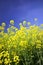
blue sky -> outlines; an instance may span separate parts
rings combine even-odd
[[[15,22],[15,26],[18,27],[19,27],[18,24],[24,20],[26,20],[28,23],[28,21],[32,23],[32,24],[37,23],[39,25],[43,23],[43,0],[0,0],[0,26],[2,22],[5,22],[8,28],[9,22],[12,18]],[[38,18],[38,19],[35,23],[34,18]]]

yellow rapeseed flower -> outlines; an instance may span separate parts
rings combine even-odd
[[[14,56],[14,62],[17,63],[20,61],[19,56]]]
[[[9,54],[7,50],[4,54],[4,57],[7,57]]]
[[[10,20],[10,24],[14,25],[12,24],[14,24],[14,20]]]
[[[7,25],[3,22],[2,25],[4,27]]]
[[[4,64],[9,64],[11,62],[10,59],[5,58],[4,60]]]

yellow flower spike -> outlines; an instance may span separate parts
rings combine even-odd
[[[14,25],[12,24],[14,24],[14,20],[10,20],[10,24]]]
[[[6,25],[3,21],[2,26],[3,27],[7,26]]]

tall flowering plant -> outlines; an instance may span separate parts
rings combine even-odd
[[[41,26],[31,25],[30,22],[23,21],[23,23],[18,24],[20,25],[20,29],[19,29],[14,26],[14,20],[10,20],[10,26],[7,30],[7,33],[4,32],[6,24],[4,23],[3,22],[1,27],[0,25],[0,65],[43,65],[43,24],[39,25]]]

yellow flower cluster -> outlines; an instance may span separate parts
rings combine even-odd
[[[30,22],[27,22],[25,21],[24,22],[20,24],[20,29],[17,28],[16,27],[14,27],[13,23],[14,24],[14,20],[10,20],[10,24],[12,25],[7,29],[7,33],[4,32],[4,30],[2,30],[3,28],[2,27],[5,27],[5,23],[2,23],[2,26],[0,26],[0,30],[2,31],[0,32],[0,65],[16,65],[18,64],[21,65],[20,62],[22,62],[23,64],[26,65],[27,61],[30,61],[29,59],[31,59],[31,56],[30,56],[32,53],[35,53],[35,51],[36,51],[40,49],[40,50],[43,49],[43,29],[41,29],[41,27],[43,28],[43,25],[42,26],[36,26],[36,25],[33,25],[33,26],[30,24]],[[25,64],[24,64],[24,61],[25,61]],[[27,64],[27,65],[30,65],[30,64]],[[28,25],[26,26],[26,25]],[[34,51],[34,50],[36,50]],[[23,60],[23,59],[25,59]],[[28,60],[26,61],[26,60]],[[28,26],[28,27],[27,26]],[[29,54],[30,54],[30,55]],[[31,61],[32,61],[32,60]],[[28,62],[29,63],[29,62]],[[34,65],[34,64],[33,65]]]
[[[18,63],[20,59],[19,60],[19,56],[14,56],[14,62]]]

